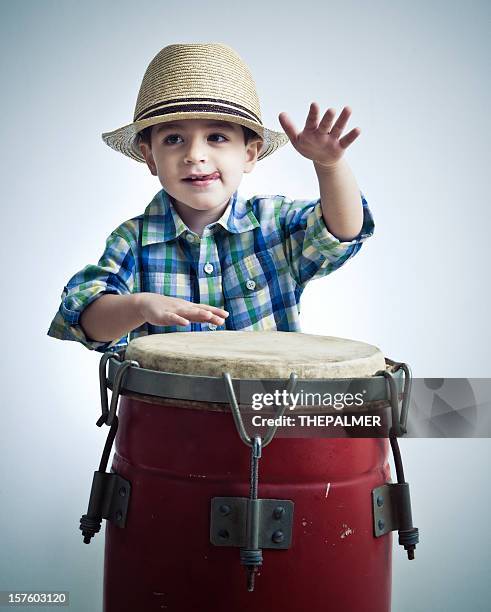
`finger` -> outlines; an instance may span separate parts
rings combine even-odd
[[[309,130],[313,130],[317,129],[318,121],[319,107],[316,102],[312,102],[308,113],[304,129]]]
[[[190,325],[190,321],[187,319],[178,315],[177,313],[169,312],[171,313],[167,313],[166,312],[168,321],[165,321],[164,324],[170,324],[186,326]]]
[[[285,112],[279,113],[279,121],[283,129],[292,143],[296,142],[298,137],[298,133],[293,123]]]
[[[345,149],[359,136],[361,132],[361,128],[355,128],[352,130],[342,138],[339,141],[340,146],[344,149]]]
[[[208,310],[214,314],[215,314],[223,318],[229,316],[229,312],[221,308],[213,306],[207,304],[200,303],[195,305],[201,308]]]
[[[332,123],[336,113],[335,109],[331,108],[328,108],[325,113],[320,122],[318,126],[318,131],[324,134],[329,133]]]
[[[333,127],[331,128],[330,133],[334,138],[339,138],[344,129],[351,114],[351,109],[348,107],[344,107],[341,113]]]
[[[209,321],[214,315],[208,309],[198,307],[197,304],[189,307],[184,308],[179,311],[191,320],[196,321]]]
[[[185,310],[179,311],[191,320],[197,322],[212,322],[218,325],[222,325],[224,322],[224,318],[214,314],[208,310],[203,308],[190,308]]]

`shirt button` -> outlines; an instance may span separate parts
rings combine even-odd
[[[208,262],[204,266],[204,270],[207,274],[211,274],[213,272],[214,268],[212,264]]]
[[[216,330],[218,326],[215,324],[210,323],[209,325],[208,323],[208,326],[211,331],[215,331]]]
[[[246,287],[250,290],[254,290],[256,285],[255,281],[251,280],[253,279],[248,279],[246,282]]]
[[[187,233],[186,235],[186,239],[189,243],[193,243],[195,240],[194,236],[190,233]]]

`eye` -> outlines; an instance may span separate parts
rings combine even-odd
[[[223,138],[225,142],[226,141],[229,140],[226,137],[220,134],[216,133],[212,134],[211,133],[210,138],[216,137],[221,138]],[[224,141],[219,141],[222,142]]]
[[[166,143],[171,144],[175,144],[175,142],[169,142],[168,143],[169,139],[179,138],[181,137],[177,134],[171,134],[165,138],[163,142]]]

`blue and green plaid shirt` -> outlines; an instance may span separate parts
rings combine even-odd
[[[189,331],[207,331],[211,329],[299,331],[300,297],[307,282],[333,272],[358,252],[364,240],[373,234],[374,222],[365,198],[361,195],[364,217],[362,229],[356,238],[348,242],[341,242],[328,231],[323,219],[320,201],[293,200],[281,195],[269,196],[257,195],[247,199],[235,192],[221,218],[205,228],[201,237],[188,229],[173,207],[168,194],[162,189],[152,200],[143,214],[124,222],[111,233],[106,242],[106,248],[97,265],[88,265],[73,276],[63,290],[60,307],[49,328],[48,335],[59,339],[78,341],[88,348],[102,352],[122,348],[133,338],[154,333]],[[81,313],[90,303],[106,293],[123,295],[144,291],[180,298],[197,303],[204,303],[226,309],[229,315],[223,326],[192,322],[189,326],[155,326],[145,324],[131,331],[128,336],[109,342],[93,341],[87,337],[79,323]]]

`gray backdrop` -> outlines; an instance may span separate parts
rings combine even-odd
[[[82,544],[77,521],[86,508],[93,470],[97,467],[107,431],[95,427],[99,409],[97,370],[100,355],[78,345],[46,337],[63,285],[73,273],[101,256],[106,236],[124,220],[140,213],[161,186],[145,167],[114,152],[101,142],[100,134],[130,122],[140,82],[148,62],[165,45],[177,42],[223,42],[232,45],[250,66],[257,83],[265,125],[279,130],[278,113],[285,110],[301,128],[311,101],[341,110],[344,104],[353,107],[349,127],[360,126],[362,133],[345,155],[374,213],[377,233],[341,271],[309,285],[303,297],[303,331],[362,340],[379,346],[389,358],[410,362],[415,376],[486,377],[490,376],[488,312],[489,306],[489,42],[490,3],[429,1],[315,2],[230,2],[26,1],[14,3],[2,0],[0,22],[2,88],[1,109],[4,150],[1,170],[4,283],[1,307],[6,351],[1,372],[3,395],[0,437],[0,589],[70,590],[73,611],[99,610],[102,590],[103,536],[99,534],[89,547]],[[393,609],[397,611],[484,611],[489,601],[490,540],[488,527],[490,440],[410,440],[401,441],[407,479],[411,482],[414,520],[423,537],[413,563],[394,545]],[[242,193],[278,193],[297,198],[318,198],[318,186],[313,166],[289,145],[258,165],[241,186]]]

